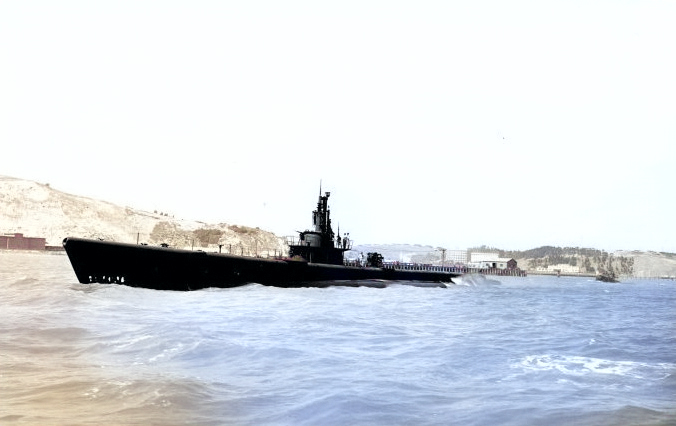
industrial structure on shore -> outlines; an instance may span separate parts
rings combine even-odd
[[[8,233],[0,235],[0,250],[18,250],[41,251],[62,251],[64,250],[62,246],[51,246],[46,244],[46,239],[42,237],[26,237],[21,233]]]
[[[0,249],[15,250],[45,250],[46,246],[46,238],[26,237],[21,233],[0,235]]]

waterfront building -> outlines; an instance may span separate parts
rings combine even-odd
[[[44,238],[24,237],[22,233],[16,233],[12,234],[0,235],[0,249],[17,250],[45,250],[46,243],[46,239]]]
[[[478,263],[486,261],[493,261],[499,257],[499,253],[495,252],[471,252],[470,255],[470,260],[469,258],[470,263]]]
[[[468,254],[467,250],[446,250],[446,262],[450,264],[468,264]]]

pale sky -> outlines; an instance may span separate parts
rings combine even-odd
[[[546,245],[676,252],[676,168],[676,2],[672,1],[258,1],[28,1],[0,0],[0,174],[47,183],[55,189],[188,219],[257,226],[285,236],[309,227],[320,186],[331,193],[332,220],[358,244],[405,243],[460,249],[484,244],[506,249],[528,249]]]

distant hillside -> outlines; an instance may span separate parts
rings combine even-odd
[[[641,277],[676,277],[676,254],[672,253],[656,252],[624,251],[619,251],[613,254],[632,258],[634,262],[634,275]]]
[[[202,222],[177,219],[155,212],[148,212],[112,204],[107,202],[65,193],[52,188],[47,184],[0,176],[0,233],[21,233],[29,237],[45,237],[48,245],[59,245],[66,236],[102,239],[134,243],[138,241],[153,244],[166,243],[173,247],[186,248],[193,247],[217,249],[219,244],[223,245],[223,251],[246,254],[263,254],[286,251],[286,247],[283,241],[273,233],[254,228],[225,224],[207,224]]]
[[[618,251],[610,253],[605,251],[591,248],[545,246],[524,251],[511,251],[483,246],[471,250],[478,251],[497,251],[501,257],[509,257],[517,260],[521,268],[529,270],[534,270],[539,267],[546,268],[551,265],[565,265],[578,266],[581,273],[601,273],[611,271],[621,275],[645,277],[676,276],[676,253],[667,253],[632,251]]]
[[[346,257],[353,259],[359,258],[363,252],[364,259],[369,252],[376,252],[382,254],[385,261],[397,261],[407,263],[429,263],[440,262],[441,258],[439,253],[435,253],[435,248],[431,246],[416,245],[410,244],[361,244],[353,247],[352,251],[347,253]]]
[[[601,250],[589,248],[544,246],[524,251],[515,251],[505,250],[493,247],[482,246],[468,249],[468,252],[489,252],[498,253],[498,257],[514,258],[518,263],[519,268],[532,271],[539,267],[546,268],[551,265],[566,265],[577,266],[582,273],[594,274],[611,270],[618,274],[628,276],[649,277],[676,276],[676,254],[668,253],[629,251],[619,251],[612,253]],[[439,264],[441,260],[441,251],[437,248],[430,246],[403,244],[371,244],[354,246],[354,251],[348,255],[352,258],[357,258],[362,252],[365,257],[368,252],[377,252],[383,255],[385,261],[415,262],[420,263]]]

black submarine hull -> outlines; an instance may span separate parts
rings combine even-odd
[[[345,285],[352,286],[363,285],[379,287],[373,283],[379,280],[412,282],[421,285],[435,285],[442,286],[446,283],[453,283],[452,279],[460,274],[447,272],[398,270],[386,268],[356,267],[290,260],[270,259],[159,247],[69,237],[62,241],[79,283],[112,283],[130,286],[161,290],[187,291],[213,287],[220,288],[236,287],[250,283],[255,283],[279,287],[324,287],[334,285]]]

